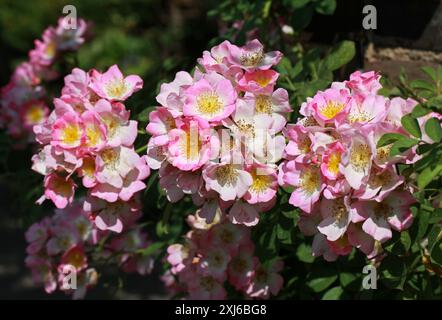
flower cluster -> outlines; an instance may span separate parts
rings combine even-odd
[[[141,249],[145,249],[150,245],[144,233],[132,223],[125,232],[113,237],[109,231],[102,231],[92,222],[95,217],[95,213],[85,210],[81,206],[81,202],[77,202],[65,209],[57,209],[55,214],[31,225],[25,234],[28,244],[27,251],[26,266],[31,269],[34,282],[43,285],[47,293],[51,293],[58,289],[72,295],[73,299],[80,299],[84,297],[88,289],[96,285],[99,275],[97,271],[103,265],[107,266],[111,263],[116,263],[124,272],[137,272],[142,275],[150,273],[153,267],[153,260],[137,252]]]
[[[147,132],[152,135],[148,143],[147,161],[151,169],[159,169],[160,185],[166,191],[169,201],[174,202],[178,201],[185,195],[191,195],[195,205],[202,206],[201,216],[211,223],[217,210],[221,209],[232,223],[250,226],[256,225],[259,220],[259,212],[268,210],[275,204],[278,185],[277,180],[277,162],[281,159],[285,145],[285,138],[280,133],[286,122],[286,114],[291,111],[286,90],[275,87],[279,74],[270,68],[280,61],[282,54],[276,51],[266,53],[261,43],[254,39],[241,48],[226,41],[204,53],[198,61],[204,71],[197,68],[193,76],[185,72],[178,72],[173,82],[162,84],[157,100],[160,106],[150,113]]]
[[[298,120],[296,124],[290,124],[283,131],[289,142],[284,152],[285,161],[280,165],[278,178],[281,186],[291,187],[293,190],[288,203],[303,210],[299,223],[300,230],[307,235],[314,235],[313,253],[316,257],[322,255],[326,260],[333,261],[340,255],[347,255],[354,246],[370,257],[378,256],[382,249],[381,244],[392,237],[392,229],[400,232],[410,226],[413,220],[410,207],[414,201],[409,189],[404,182],[404,177],[399,175],[395,164],[416,162],[417,156],[413,149],[402,155],[392,156],[390,152],[391,146],[377,147],[377,143],[382,135],[388,133],[398,133],[407,135],[400,122],[401,117],[411,111],[416,102],[410,99],[394,98],[390,100],[376,93],[381,87],[379,75],[373,71],[364,73],[357,71],[350,76],[350,80],[340,83],[336,82],[328,89],[319,92],[302,104],[300,112],[303,117]]]
[[[78,18],[76,28],[72,30],[66,18],[60,18],[57,27],[50,27],[45,30],[41,40],[36,40],[34,49],[29,52],[29,60],[20,64],[15,70],[8,84],[1,89],[0,98],[0,127],[6,127],[8,133],[15,141],[15,146],[17,147],[34,141],[32,131],[33,126],[44,122],[49,112],[45,90],[44,81],[54,80],[59,74],[55,65],[62,57],[66,52],[75,51],[84,43],[86,34],[88,27],[84,20]]]
[[[102,74],[94,69],[88,72],[76,68],[66,77],[61,97],[54,99],[54,109],[46,121],[33,127],[36,138],[42,147],[39,153],[33,156],[33,169],[45,176],[44,181],[45,192],[39,202],[48,199],[52,200],[56,207],[61,209],[72,203],[77,185],[81,184],[88,189],[88,201],[92,211],[99,212],[94,221],[100,230],[122,231],[125,220],[130,220],[131,213],[136,210],[133,199],[133,195],[147,186],[141,181],[148,177],[150,170],[145,160],[136,153],[133,145],[137,135],[137,121],[129,120],[130,114],[122,102],[141,88],[143,83],[140,77],[135,75],[125,77],[115,64]]]
[[[277,295],[283,284],[283,279],[279,274],[283,267],[282,261],[275,260],[265,265],[261,264],[259,260],[254,254],[254,245],[250,237],[250,229],[244,226],[233,224],[221,215],[221,210],[218,211],[212,223],[208,224],[205,219],[201,218],[199,209],[196,214],[188,216],[188,222],[192,229],[186,235],[184,244],[173,244],[167,248],[168,253],[167,260],[171,266],[170,270],[163,276],[163,281],[173,294],[184,294],[191,299],[225,299],[227,294],[224,285],[226,281],[237,290],[249,298],[268,299],[271,295]]]

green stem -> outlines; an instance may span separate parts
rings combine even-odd
[[[141,153],[145,151],[147,148],[147,144],[137,149],[136,150],[137,153]]]

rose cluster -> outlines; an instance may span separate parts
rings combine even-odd
[[[373,71],[362,73],[358,71],[351,75],[348,81],[334,83],[327,90],[317,92],[315,96],[302,104],[300,111],[301,117],[296,124],[289,124],[283,131],[289,141],[284,153],[285,161],[280,165],[278,178],[280,185],[291,188],[289,203],[303,210],[298,226],[305,235],[314,235],[312,250],[315,256],[322,256],[329,261],[333,261],[340,255],[348,255],[354,246],[371,258],[382,253],[382,243],[392,238],[392,229],[400,232],[408,228],[413,221],[410,206],[414,201],[409,188],[397,171],[397,163],[411,163],[418,160],[414,148],[401,155],[390,155],[391,145],[377,147],[377,143],[383,134],[392,133],[409,134],[402,128],[401,121],[402,116],[410,112],[416,104],[415,100],[398,98],[389,99],[377,94],[381,87],[379,75]]]
[[[41,150],[32,157],[33,164],[32,169],[44,175],[44,194],[38,202],[40,203],[46,199],[52,200],[56,207],[61,209],[72,203],[77,186],[81,184],[88,189],[88,202],[92,211],[99,212],[94,221],[99,229],[121,232],[125,223],[136,209],[136,205],[133,199],[133,195],[147,186],[141,181],[148,177],[150,170],[143,157],[139,156],[134,149],[134,142],[137,136],[137,122],[129,119],[130,113],[122,102],[142,87],[143,82],[139,76],[133,75],[124,77],[117,65],[112,65],[104,74],[94,69],[88,72],[76,68],[66,77],[61,97],[54,99],[54,110],[44,122],[33,127],[36,138],[41,145]]]
[[[29,52],[29,60],[20,64],[15,70],[8,84],[0,90],[0,126],[7,128],[7,132],[15,141],[15,146],[18,147],[30,142],[34,141],[32,130],[33,126],[44,122],[49,112],[47,104],[46,93],[44,82],[56,79],[60,75],[55,66],[56,62],[60,61],[65,53],[78,50],[81,45],[85,42],[85,38],[88,27],[85,21],[81,19],[77,19],[77,24],[75,29],[71,29],[69,22],[66,18],[60,18],[57,27],[50,27],[45,30],[41,40],[35,40],[35,48]]]
[[[270,68],[280,61],[282,54],[276,51],[266,53],[261,43],[254,39],[241,48],[226,41],[204,53],[197,63],[203,68],[196,68],[193,76],[185,72],[178,72],[173,82],[163,84],[156,99],[160,105],[149,114],[149,123],[146,129],[152,136],[148,142],[147,161],[151,169],[159,169],[160,185],[166,192],[169,201],[174,202],[178,201],[185,195],[191,195],[195,205],[202,207],[200,215],[210,223],[219,208],[233,224],[256,225],[259,220],[259,212],[266,211],[274,206],[278,187],[276,163],[281,159],[285,145],[285,139],[280,132],[286,123],[286,114],[291,111],[288,100],[288,92],[284,89],[275,87],[279,74]]]
[[[80,299],[84,297],[88,289],[96,285],[99,275],[97,271],[102,265],[108,268],[111,263],[118,265],[124,272],[137,272],[142,275],[150,273],[153,267],[153,261],[150,257],[141,255],[138,250],[146,249],[150,244],[145,234],[133,223],[123,233],[116,235],[109,232],[100,230],[93,222],[96,213],[84,210],[81,206],[81,202],[77,202],[65,209],[57,209],[55,214],[31,225],[25,234],[28,244],[27,249],[26,266],[31,269],[34,282],[43,285],[47,293],[51,293],[58,289],[72,295],[73,299]]]
[[[283,279],[279,274],[283,267],[282,261],[275,260],[265,265],[260,263],[259,259],[254,254],[254,245],[250,236],[250,229],[242,225],[233,224],[222,215],[219,209],[212,223],[208,224],[205,219],[200,218],[200,210],[194,215],[189,215],[187,219],[191,229],[186,235],[184,244],[173,244],[167,248],[168,253],[167,260],[172,267],[162,278],[169,290],[176,295],[182,294],[191,299],[225,299],[227,295],[224,285],[226,281],[234,288],[243,294],[248,298],[267,299],[272,295],[277,295],[283,284]]]

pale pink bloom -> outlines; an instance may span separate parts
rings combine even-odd
[[[96,167],[95,176],[98,182],[108,184],[117,188],[121,188],[123,185],[123,180],[132,170],[141,165],[141,159],[134,149],[121,146],[122,147],[110,148],[101,151],[96,158]]]
[[[64,86],[62,89],[62,96],[68,96],[74,98],[80,99],[82,101],[86,101],[90,99],[91,92],[89,88],[90,78],[88,73],[78,68],[74,68],[64,79]]]
[[[313,239],[312,246],[312,254],[315,258],[316,257],[322,256],[326,261],[331,262],[336,261],[338,257],[338,254],[333,251],[330,246],[328,241],[327,240],[326,236],[321,233],[317,233],[314,237]]]
[[[48,27],[44,32],[42,37],[42,41],[36,39],[34,43],[36,47],[29,52],[29,56],[31,64],[46,66],[50,65],[54,62],[57,55],[57,46],[56,35],[55,31],[53,27]]]
[[[371,199],[380,202],[394,190],[400,185],[404,183],[404,177],[397,174],[393,166],[390,166],[383,169],[372,167],[371,173],[366,185],[362,187],[354,193],[354,197],[363,200],[367,200]]]
[[[238,88],[239,90],[256,94],[269,94],[273,92],[273,89],[280,74],[273,70],[256,70],[252,72],[246,72],[243,76],[238,82]]]
[[[202,251],[202,255],[197,266],[197,272],[201,275],[199,277],[210,276],[217,280],[217,281],[222,282],[226,280],[226,272],[227,266],[231,258],[227,250],[221,247],[204,246],[204,242],[203,244]]]
[[[371,94],[372,95],[376,95],[378,91],[382,86],[379,81],[381,77],[379,74],[374,71],[370,71],[362,73],[361,71],[356,71],[350,75],[350,80],[345,82],[346,86],[351,89],[353,94],[357,97],[362,100],[367,96]]]
[[[176,128],[176,124],[174,118],[167,108],[161,107],[157,107],[155,110],[149,113],[149,122],[146,128],[147,132],[152,135],[151,139],[155,145],[159,146],[163,146],[169,142],[169,137],[168,135],[171,130]]]
[[[123,104],[119,103],[110,103],[103,99],[101,99],[95,104],[94,109],[99,115],[106,129],[107,145],[111,147],[116,147],[121,146],[132,147],[137,135],[137,121],[129,120],[130,112],[126,110]]]
[[[322,157],[322,162],[320,166],[322,174],[329,180],[336,180],[341,174],[340,170],[341,166],[341,156],[345,150],[344,146],[340,142],[336,141],[328,145],[327,148]]]
[[[137,205],[135,201],[119,201],[112,203],[93,197],[89,197],[84,201],[83,208],[84,210],[93,214],[96,227],[101,230],[108,230],[120,233],[125,229],[132,225],[140,216],[139,206]]]
[[[264,53],[264,48],[262,44],[255,38],[254,40],[247,42],[245,46],[241,47],[231,46],[230,50],[230,54],[228,58],[229,62],[233,65],[243,68],[247,71],[260,70],[265,70],[269,69],[274,65],[278,64],[282,57],[282,53],[278,51],[275,51]]]
[[[209,163],[203,170],[203,177],[206,184],[206,190],[213,190],[219,193],[221,200],[228,201],[243,197],[253,182],[252,176],[244,169],[242,165],[227,163]]]
[[[239,200],[234,203],[229,212],[228,217],[230,221],[234,224],[242,224],[248,227],[254,226],[254,225],[258,224],[259,220],[259,212],[255,206],[241,200]]]
[[[189,248],[180,244],[172,244],[174,245],[170,245],[167,249],[168,257],[167,255],[167,260],[172,266],[171,270],[172,274],[176,274],[180,272],[185,268],[187,263],[186,261],[189,257]]]
[[[180,201],[184,197],[184,193],[182,189],[177,186],[177,180],[178,176],[181,172],[180,170],[164,161],[159,170],[159,178],[160,176],[159,184],[162,189],[165,190],[168,201],[174,203]]]
[[[92,77],[91,80],[90,88],[95,91],[95,93],[101,97],[111,101],[123,101],[130,97],[133,93],[139,90],[143,87],[143,80],[139,76],[135,75],[131,75],[124,77],[117,65],[112,65],[106,72],[102,74],[95,72]]]
[[[419,103],[411,98],[404,99],[400,97],[395,97],[390,100],[387,108],[387,112],[386,116],[385,121],[397,128],[402,127],[401,118],[406,114],[412,113],[413,108]]]
[[[52,256],[66,251],[76,245],[79,241],[79,237],[76,231],[72,227],[65,225],[61,225],[59,226],[53,226],[50,230],[52,237],[48,241],[46,245],[47,253]]]
[[[373,238],[362,230],[362,224],[350,224],[347,231],[348,240],[350,244],[360,250],[370,258],[370,256],[373,251],[375,246],[375,242]]]
[[[75,113],[67,113],[56,120],[52,127],[52,139],[51,144],[54,146],[60,146],[61,148],[70,149],[79,147],[85,140],[85,135],[81,121],[80,117]]]
[[[83,246],[79,245],[77,245],[64,252],[61,258],[60,264],[58,266],[58,272],[64,276],[66,275],[64,273],[63,275],[64,268],[69,267],[73,267],[78,272],[86,268],[87,268],[87,259]]]
[[[174,117],[182,116],[184,102],[180,96],[181,91],[186,89],[194,83],[193,79],[189,73],[181,71],[176,74],[175,78],[172,82],[168,83],[163,83],[160,88],[160,92],[157,96],[156,99],[160,105],[165,106]]]
[[[87,188],[91,188],[95,186],[97,182],[95,176],[95,158],[93,157],[86,156],[82,158],[82,163],[81,167],[79,167],[77,172],[78,176],[82,178],[82,184]]]
[[[137,162],[135,163],[134,167],[130,168],[126,175],[120,177],[122,178],[122,182],[121,186],[117,186],[114,182],[117,182],[117,179],[113,179],[108,183],[105,182],[97,184],[91,191],[91,195],[105,200],[109,202],[115,202],[119,199],[123,201],[129,201],[134,195],[136,193],[146,188],[145,184],[142,180],[146,179],[150,173],[150,168],[146,165],[144,157],[142,158],[139,157]],[[97,179],[98,181],[98,174]]]
[[[76,24],[74,29],[70,24],[71,18],[66,17],[59,18],[57,27],[55,30],[57,46],[57,49],[62,50],[78,50],[81,45],[85,42],[85,36],[88,26],[86,22],[82,19],[76,19]]]
[[[82,160],[78,159],[75,154],[68,150],[57,149],[57,148],[50,145],[46,145],[39,153],[35,154],[32,158],[33,165],[31,169],[45,176],[50,173],[54,171],[63,170],[71,174],[75,170],[82,165]]]
[[[328,244],[329,248],[330,246],[331,251],[339,256],[344,256],[349,255],[353,248],[349,241],[346,233],[344,236],[340,238],[335,241],[331,241],[327,240]]]
[[[156,170],[160,168],[162,164],[166,159],[167,150],[167,146],[160,146],[156,145],[153,138],[151,138],[148,142],[146,156],[146,161],[148,165],[151,169]]]
[[[296,207],[300,208],[307,213],[311,212],[314,204],[319,200],[321,193],[325,186],[321,173],[319,168],[315,166],[302,164],[294,161],[288,161],[290,162],[285,162],[280,165],[280,169],[282,173],[281,179],[284,184],[292,186],[295,188],[290,197],[289,203]]]
[[[342,165],[341,170],[351,187],[357,190],[358,189],[367,182],[370,172],[372,164],[372,161],[376,154],[376,149],[372,131],[368,132],[354,132],[351,136],[346,138],[349,142],[347,150],[342,155]]]
[[[216,206],[215,213],[207,218],[205,217],[203,212],[204,212],[203,208],[197,210],[195,214],[187,216],[186,221],[192,229],[204,230],[208,230],[218,223],[220,223],[222,217],[222,213],[219,209],[218,205],[216,204]],[[213,200],[206,201],[204,205],[206,205],[206,203],[212,203],[210,202],[217,203],[216,202],[213,198]]]
[[[25,235],[26,240],[29,244],[26,249],[26,252],[31,255],[39,252],[43,247],[47,240],[49,235],[48,232],[48,226],[44,223],[38,222],[31,225],[26,232]]]
[[[280,132],[285,125],[287,121],[285,113],[286,114],[292,111],[289,103],[288,92],[282,88],[277,88],[273,93],[269,94],[254,94],[246,92],[244,96],[244,100],[252,100],[254,107],[255,113],[260,114],[265,114],[270,115],[273,119],[273,123],[270,130],[274,133]]]
[[[85,137],[84,146],[87,150],[94,152],[101,151],[99,150],[103,149],[107,142],[107,131],[105,125],[100,121],[99,114],[94,111],[87,111],[81,114],[81,118]]]
[[[35,283],[40,283],[44,284],[45,292],[49,294],[55,291],[57,287],[57,282],[52,271],[52,267],[50,263],[46,259],[39,256],[33,256],[31,255],[26,257],[25,262],[27,267],[31,269],[32,278]]]
[[[74,193],[76,185],[72,180],[66,177],[63,177],[55,173],[51,173],[45,177],[44,181],[44,185],[45,189],[44,196],[46,199],[50,199],[54,203],[57,208],[62,209],[64,208],[73,201]]]
[[[342,237],[345,233],[349,224],[354,220],[360,220],[360,217],[356,215],[353,215],[350,209],[349,200],[348,196],[343,198],[329,199],[322,199],[320,206],[320,211],[323,219],[318,226],[318,230],[327,237],[327,241],[335,241]]]
[[[41,80],[37,74],[36,73],[35,66],[28,62],[24,62],[20,64],[19,64],[14,71],[13,75],[11,77],[11,83],[12,83],[17,86],[35,86],[39,84],[40,84]]]
[[[352,205],[359,215],[364,216],[366,219],[361,228],[368,234],[378,241],[383,242],[391,238],[392,236],[391,228],[392,228],[400,232],[408,228],[412,224],[413,218],[410,207],[415,201],[413,197],[406,191],[392,191],[382,202],[370,201],[358,201]]]
[[[210,276],[203,276],[195,275],[195,280],[189,283],[189,299],[194,300],[221,300],[226,298],[227,294],[222,284],[215,279],[214,277]]]
[[[249,204],[263,203],[271,201],[276,195],[278,187],[277,178],[276,168],[272,166],[257,163],[246,167],[246,170],[251,174],[253,181],[247,192],[243,197]]]
[[[259,262],[257,258],[253,256],[254,248],[253,242],[245,245],[243,245],[238,249],[238,253],[234,256],[232,258],[228,266],[227,272],[228,276],[229,283],[233,285],[237,290],[245,290],[250,283],[253,277],[255,269]]]
[[[300,125],[296,124],[288,124],[283,130],[284,135],[290,140],[285,148],[285,157],[293,158],[297,162],[305,162],[311,157],[312,153],[312,145],[314,140],[312,134],[304,127]]]
[[[168,157],[168,161],[174,166],[185,171],[196,170],[200,168],[216,155],[219,153],[219,141],[217,136],[211,134],[211,131],[207,123],[203,121],[191,120],[186,120],[179,124],[179,126],[169,132]]]
[[[275,260],[267,266],[262,265],[258,265],[255,271],[252,281],[246,290],[246,294],[250,297],[254,298],[267,299],[270,297],[270,294],[276,296],[279,292],[283,285],[283,279],[278,272],[282,271],[284,265],[281,260]]]
[[[228,117],[235,109],[235,103],[237,98],[237,94],[229,80],[218,74],[214,73],[206,74],[199,80],[185,90],[185,102],[183,110],[183,114],[186,116],[195,116],[211,122],[219,121]]]
[[[388,103],[386,98],[382,96],[378,95],[368,95],[359,103],[352,101],[350,110],[348,114],[346,119],[349,124],[353,126],[357,125],[376,124],[384,120],[386,116],[388,108],[387,107]]]
[[[45,122],[47,117],[49,113],[49,110],[45,102],[40,100],[31,100],[22,106],[22,110],[20,112],[24,127],[29,129],[27,130],[32,130],[34,125],[40,125]]]
[[[209,241],[212,246],[217,247],[221,247],[228,251],[231,255],[235,255],[238,251],[239,246],[244,245],[250,242],[250,229],[242,225],[237,224],[233,224],[229,222],[225,222],[223,223],[217,224],[210,229]]]
[[[234,46],[229,41],[225,40],[220,45],[213,47],[210,51],[204,51],[202,57],[197,60],[199,64],[203,66],[207,73],[208,72],[215,71],[234,81],[238,80],[242,73],[242,69],[236,66],[234,66],[229,62],[229,58],[231,50]]]
[[[350,193],[351,191],[351,186],[350,186],[345,178],[340,178],[336,180],[329,180],[323,192],[324,197],[328,199],[333,199],[344,196]]]
[[[313,98],[310,102],[313,116],[319,124],[323,126],[326,124],[340,122],[346,117],[349,112],[350,108],[352,104],[352,99],[348,91],[344,89],[340,90],[330,88],[323,91],[319,91]]]

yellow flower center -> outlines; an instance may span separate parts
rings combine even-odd
[[[199,158],[199,154],[201,146],[202,145],[197,133],[196,131],[194,135],[192,130],[190,130],[184,134],[185,136],[181,139],[180,146],[181,153],[186,159],[191,160],[195,160]]]
[[[299,124],[305,127],[318,126],[318,124],[316,120],[315,120],[313,116],[307,116],[309,117],[302,118],[299,122]]]
[[[86,129],[87,142],[87,146],[90,147],[97,146],[95,145],[99,144],[102,140],[101,132],[99,127],[95,125],[88,125]]]
[[[83,161],[82,170],[83,174],[89,177],[93,177],[94,176],[95,168],[95,162],[93,158],[84,158]]]
[[[108,95],[109,96],[113,98],[117,98],[123,95],[126,90],[126,85],[123,79],[120,80],[115,80],[111,82],[107,83],[106,88],[106,92]]]
[[[217,168],[215,174],[216,178],[221,185],[224,185],[228,184],[232,185],[237,181],[237,177],[238,175],[233,165],[229,164],[227,164]]]
[[[53,41],[52,41],[48,43],[44,51],[45,55],[50,58],[54,57],[56,52],[56,43]]]
[[[197,98],[197,104],[199,112],[206,115],[215,115],[219,113],[222,109],[223,107],[221,100],[218,95],[214,92],[207,92],[200,94]]]
[[[376,203],[376,204],[374,208],[374,212],[377,218],[384,218],[389,216],[391,212],[391,209],[389,205],[383,202]]]
[[[339,165],[341,161],[341,153],[339,152],[335,152],[331,154],[328,160],[328,169],[333,175],[337,175],[339,172]]]
[[[259,51],[245,53],[240,57],[240,61],[242,65],[248,67],[252,67],[257,65],[263,60],[264,56],[263,51],[261,50],[257,50]]]
[[[300,186],[307,194],[311,194],[318,190],[320,185],[320,175],[318,170],[314,169],[306,169],[301,175],[301,182]]]
[[[350,123],[361,122],[367,122],[371,120],[371,116],[365,111],[358,111],[360,112],[352,113],[350,114],[348,118]]]
[[[392,147],[392,143],[391,145],[388,145],[378,148],[377,147],[376,158],[379,162],[385,162],[389,159],[390,155],[390,151]]]
[[[336,220],[340,220],[347,217],[348,211],[345,205],[343,198],[336,198],[338,199],[334,200],[331,206],[331,210],[333,217],[335,217]]]
[[[325,117],[328,119],[332,119],[333,118],[340,112],[344,109],[344,104],[331,101],[325,105],[325,106],[320,109],[320,113]]]
[[[81,129],[78,125],[74,124],[68,124],[63,130],[62,136],[62,140],[65,144],[69,145],[73,145],[77,144],[80,139],[82,134]]]
[[[352,147],[350,157],[350,162],[353,167],[356,171],[362,171],[366,168],[368,167],[372,153],[369,146],[366,144],[359,144]]]
[[[269,96],[263,95],[257,95],[255,101],[255,108],[257,113],[262,114],[269,114],[269,116],[272,112],[272,106],[271,99]]]
[[[83,265],[84,256],[83,255],[80,251],[74,250],[68,256],[66,260],[67,260],[67,263],[78,269]]]
[[[102,152],[101,153],[101,157],[104,162],[105,166],[109,168],[115,168],[119,158],[119,153],[117,152],[113,149],[107,149]]]
[[[262,87],[266,87],[270,82],[271,78],[263,74],[259,74],[255,77],[255,81]]]
[[[33,105],[27,110],[26,115],[26,119],[29,124],[37,124],[41,122],[44,118],[45,114],[44,109],[41,105],[37,104],[35,105]]]
[[[251,186],[250,185],[250,190],[255,193],[261,193],[268,189],[272,181],[270,177],[270,176],[262,174],[261,175],[257,174],[256,170],[253,170],[251,174],[253,179],[253,182]]]

